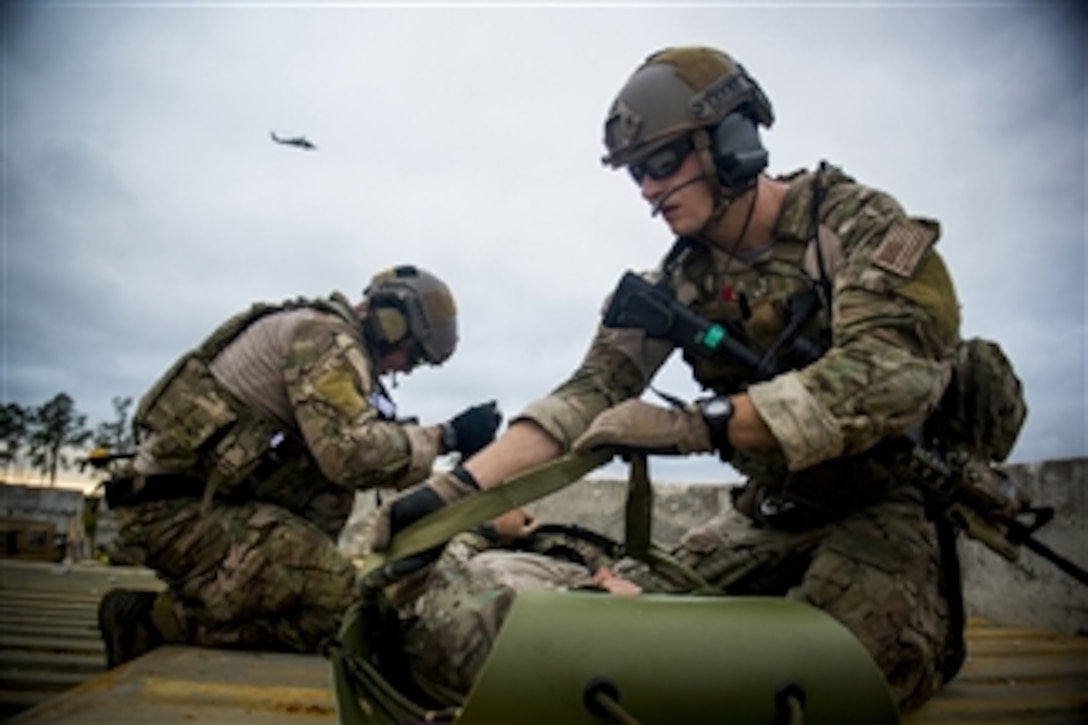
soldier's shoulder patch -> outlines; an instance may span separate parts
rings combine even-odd
[[[892,224],[874,253],[872,260],[874,265],[902,277],[911,276],[928,248],[935,242],[939,234],[938,228],[934,225],[907,219],[899,219]]]
[[[341,365],[324,371],[314,380],[313,388],[318,397],[344,413],[348,418],[353,419],[367,409],[367,402],[360,390],[353,372],[349,367]]]

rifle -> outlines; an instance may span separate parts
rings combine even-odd
[[[1088,585],[1088,572],[1034,538],[1033,534],[1054,518],[1051,507],[1030,507],[1013,482],[995,466],[958,452],[943,456],[906,435],[902,437],[898,460],[913,471],[927,493],[929,504],[969,537],[979,541],[1009,561],[1017,561],[1021,545],[1033,551],[1082,584]],[[754,381],[762,381],[813,362],[827,351],[808,339],[792,339],[795,333],[817,310],[821,301],[814,288],[796,294],[787,302],[787,322],[781,335],[763,355],[750,348],[737,332],[703,318],[678,301],[663,282],[655,285],[631,271],[624,273],[603,316],[603,325],[612,328],[638,328],[650,337],[670,340],[684,351],[708,359],[723,357],[746,368]],[[787,344],[786,364],[779,362],[776,351]],[[1021,517],[1033,517],[1028,523],[1021,522]]]
[[[136,455],[134,451],[112,452],[107,448],[101,446],[91,450],[86,457],[76,460],[81,473],[89,466],[97,470],[109,470],[114,462],[133,459]]]
[[[783,372],[805,366],[822,356],[825,350],[806,338],[795,338],[796,331],[810,319],[820,306],[820,297],[815,287],[796,293],[787,300],[787,323],[775,343],[761,355],[752,349],[743,341],[741,333],[701,317],[675,299],[668,287],[652,284],[634,272],[625,272],[617,287],[602,321],[606,327],[642,329],[649,337],[669,339],[686,351],[707,359],[725,357],[745,367],[754,381],[768,380]],[[779,361],[779,349],[788,345],[785,357],[789,362],[785,365]]]

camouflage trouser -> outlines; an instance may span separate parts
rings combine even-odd
[[[904,712],[920,707],[940,686],[948,659],[957,656],[946,652],[950,637],[950,610],[942,589],[940,553],[935,530],[919,503],[900,501],[877,504],[828,525],[803,532],[757,527],[734,510],[685,536],[673,555],[728,595],[785,596],[812,604],[836,618],[861,641],[882,671],[897,705]],[[637,582],[646,592],[680,591],[684,586],[641,564],[625,561],[616,567],[616,573]]]
[[[464,699],[488,655],[517,592],[580,588],[590,586],[591,568],[585,565],[525,551],[491,550],[481,551],[486,545],[472,534],[464,534],[452,540],[435,566],[420,597],[405,611],[404,650],[413,678],[422,690],[442,705],[458,705]]]
[[[233,506],[215,502],[205,514],[198,499],[177,498],[115,509],[121,549],[139,564],[153,569],[169,584],[175,600],[173,610],[186,642],[203,646],[236,647],[307,652],[317,651],[325,639],[336,636],[342,616],[353,600],[354,568],[349,559],[339,552],[334,541],[313,524],[275,505],[252,501]]]

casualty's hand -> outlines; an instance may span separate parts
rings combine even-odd
[[[491,525],[495,534],[501,542],[507,543],[514,540],[526,538],[532,534],[539,525],[531,514],[519,507],[506,512],[492,520]]]
[[[378,512],[371,532],[369,544],[372,551],[382,552],[388,548],[393,535],[420,519],[476,491],[478,487],[471,475],[459,468],[456,472],[438,472],[426,481],[411,488],[384,503]]]
[[[608,409],[597,416],[587,430],[573,443],[572,448],[575,452],[583,452],[603,446],[616,446],[660,453],[700,453],[713,451],[709,429],[701,414],[693,409],[665,408],[647,403],[638,399],[630,399]]]
[[[502,414],[494,400],[468,408],[447,422],[440,424],[445,452],[459,451],[466,460],[493,441],[497,430],[502,421]]]
[[[596,571],[591,580],[591,583],[613,594],[623,596],[632,596],[640,594],[643,591],[639,585],[631,581],[618,576],[609,567],[602,567]]]

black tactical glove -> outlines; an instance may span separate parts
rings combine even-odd
[[[470,457],[493,441],[497,430],[502,421],[502,415],[495,401],[470,407],[447,422],[440,425],[444,450],[446,452],[459,451],[465,459]]]
[[[388,501],[379,510],[369,538],[369,546],[372,551],[383,552],[387,549],[394,535],[418,520],[480,489],[474,478],[466,469],[458,467],[452,471],[433,474],[431,478]],[[363,588],[383,587],[413,574],[437,560],[441,554],[444,546],[437,546],[394,562],[371,573],[362,584]]]
[[[386,550],[393,536],[416,521],[478,490],[479,486],[468,471],[459,466],[452,471],[435,473],[429,480],[405,491],[382,505],[371,530],[369,545],[371,550],[381,552]]]

